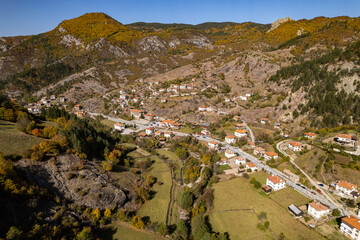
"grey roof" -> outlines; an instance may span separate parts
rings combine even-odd
[[[298,215],[302,213],[302,212],[298,207],[293,204],[292,204],[288,207],[294,214]]]

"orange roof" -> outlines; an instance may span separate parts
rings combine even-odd
[[[155,131],[155,133],[160,133],[161,135],[162,131],[158,130],[159,131]]]
[[[142,132],[138,134],[140,135],[138,136],[147,136],[146,133]]]
[[[167,100],[167,98],[163,98],[160,100]]]
[[[262,121],[269,121],[269,119],[267,118],[261,118]]]
[[[154,117],[156,116],[152,114],[146,114],[143,116],[147,116]]]
[[[310,136],[317,136],[317,134],[309,132],[307,133],[305,133],[305,135]]]
[[[124,124],[120,123],[115,123],[114,125],[122,127],[122,126],[126,126]]]
[[[206,108],[206,106],[199,106],[199,108]]]
[[[245,130],[240,130],[242,129],[234,131],[237,132],[241,134],[246,133],[248,132]]]
[[[350,225],[350,226],[359,230],[360,230],[360,220],[357,218],[351,215],[347,217],[343,217],[341,220],[348,225]]]
[[[281,183],[285,182],[285,180],[278,176],[271,176],[267,177],[267,179],[275,184]]]
[[[316,201],[315,201],[311,203],[309,203],[309,205],[318,211],[325,211],[329,209],[330,208],[324,205],[320,202]]]
[[[265,154],[271,157],[279,155],[277,153],[273,152],[265,152]]]
[[[253,142],[249,141],[248,140],[248,144],[251,145],[255,145]]]
[[[241,157],[236,157],[235,160],[244,161],[245,159],[244,158],[240,156]]]
[[[337,136],[341,138],[351,139],[351,135],[343,134],[338,134]]]
[[[77,107],[78,107],[82,105],[78,104],[76,105],[74,106]]]
[[[298,147],[302,146],[300,143],[296,142],[289,142],[289,144],[295,147],[297,147],[298,145]]]
[[[247,166],[251,168],[256,167],[256,165],[251,162],[249,162],[245,164],[247,165]]]
[[[353,190],[357,188],[357,185],[355,185],[346,181],[342,180],[339,180],[337,183],[338,186],[351,190]]]
[[[143,113],[145,111],[136,109],[131,109],[132,112]]]
[[[146,130],[154,130],[156,128],[152,127],[148,127],[150,128],[146,128]]]
[[[164,134],[169,134],[170,136],[171,132],[167,132]]]
[[[215,144],[213,145],[219,144],[215,141],[211,141],[208,143]]]
[[[234,136],[230,135],[229,135],[224,138],[230,138],[228,139],[236,138]]]
[[[177,122],[176,121],[168,120],[163,120],[162,124],[163,123],[168,123],[172,125],[173,125]]]
[[[260,152],[264,152],[266,150],[260,147],[256,147],[255,150]]]

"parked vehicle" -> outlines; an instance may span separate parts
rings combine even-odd
[[[321,194],[322,194],[322,191],[319,189],[316,190]]]

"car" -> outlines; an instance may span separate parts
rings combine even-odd
[[[322,194],[322,191],[319,189],[316,190],[321,194]]]
[[[324,187],[324,184],[318,184],[319,186]]]
[[[301,186],[301,188],[306,189],[306,187],[305,186]]]
[[[297,186],[302,186],[298,183],[296,183]]]
[[[314,193],[313,191],[312,194],[316,195],[315,191]]]

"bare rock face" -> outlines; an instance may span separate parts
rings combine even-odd
[[[74,45],[77,46],[82,46],[83,48],[83,44],[80,39],[78,39],[73,36],[69,34],[62,36],[62,40],[58,43],[61,44],[65,45],[69,47],[70,47]]]
[[[267,31],[269,32],[277,28],[283,23],[288,22],[286,21],[290,21],[293,20],[289,17],[285,17],[287,18],[280,18],[276,21],[272,23],[270,30]]]
[[[111,179],[107,174],[100,171],[92,162],[85,160],[80,160],[76,155],[65,154],[44,162],[37,162],[35,163],[28,159],[23,159],[17,163],[17,168],[25,172],[26,177],[30,180],[34,181],[41,186],[49,189],[57,194],[61,195],[66,199],[75,203],[78,205],[103,209],[110,208],[115,206],[122,207],[128,203],[129,199],[122,189],[117,188],[111,183]]]
[[[211,41],[205,36],[198,34],[196,35],[190,35],[183,39],[181,40],[184,42],[188,44],[195,45],[196,47],[203,48],[208,46],[211,45]]]
[[[166,43],[164,40],[157,36],[151,36],[141,39],[138,43],[138,48],[142,51],[146,52],[147,51],[152,51],[161,52],[167,50]]]

